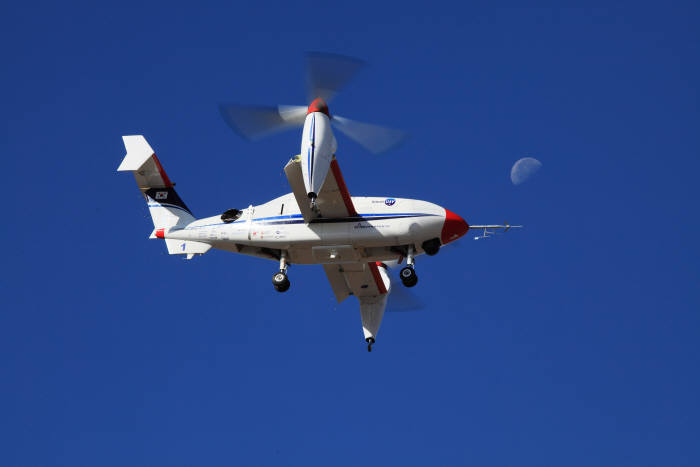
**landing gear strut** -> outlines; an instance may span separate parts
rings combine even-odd
[[[400,270],[400,277],[402,282],[404,286],[408,287],[412,287],[416,285],[418,281],[418,278],[414,268],[414,255],[415,253],[413,245],[409,245],[408,249],[407,260],[407,266]]]
[[[280,271],[274,274],[272,280],[274,288],[279,292],[284,292],[288,290],[290,286],[290,282],[287,276],[287,270],[288,266],[286,262],[286,252],[282,250],[280,257]]]
[[[375,339],[371,337],[370,337],[366,339],[366,341],[368,344],[368,352],[371,352],[372,350],[372,346],[375,342]]]

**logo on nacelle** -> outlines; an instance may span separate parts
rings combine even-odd
[[[396,199],[392,198],[387,198],[384,203],[388,206],[392,206],[396,203]]]

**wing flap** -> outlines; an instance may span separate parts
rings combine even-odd
[[[358,297],[364,336],[367,341],[371,343],[375,339],[382,321],[387,302],[388,295],[391,291],[391,284],[385,268],[379,266],[375,263],[353,263],[349,264],[328,264],[323,266],[337,300],[340,303],[350,295],[354,295]]]
[[[332,160],[329,172],[316,200],[316,210],[312,211],[310,207],[310,201],[307,196],[302,174],[300,157],[296,156],[289,161],[284,170],[304,220],[308,223],[317,218],[340,218],[356,216],[356,211],[336,159]]]
[[[378,266],[374,263],[351,263],[347,264],[325,264],[324,268],[337,300],[341,302],[350,295],[354,295],[358,297],[371,297],[385,295],[388,293],[390,288],[388,276],[381,274]]]
[[[284,169],[286,175],[295,198],[303,218],[308,224],[316,215],[310,210],[310,202],[306,194],[302,173],[300,156],[296,156],[287,163]]]
[[[353,293],[351,290],[345,279],[345,277],[342,271],[342,266],[334,264],[325,264],[323,266],[332,289],[338,303],[340,303]]]

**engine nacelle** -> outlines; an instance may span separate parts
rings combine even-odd
[[[302,135],[301,154],[301,165],[304,184],[309,198],[314,199],[321,189],[329,170],[331,161],[337,149],[337,143],[331,128],[329,117],[324,113],[319,111],[309,112],[306,118]]]

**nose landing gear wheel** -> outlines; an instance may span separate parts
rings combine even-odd
[[[272,282],[275,289],[279,292],[284,292],[288,290],[290,286],[290,282],[287,276],[284,272],[278,272],[273,275]]]
[[[413,268],[409,267],[404,267],[400,272],[400,277],[404,286],[408,287],[412,287],[416,285],[418,280],[417,274]]]
[[[373,345],[375,341],[374,338],[367,338],[366,341],[368,344],[368,352],[371,352],[372,350],[372,345]]]

